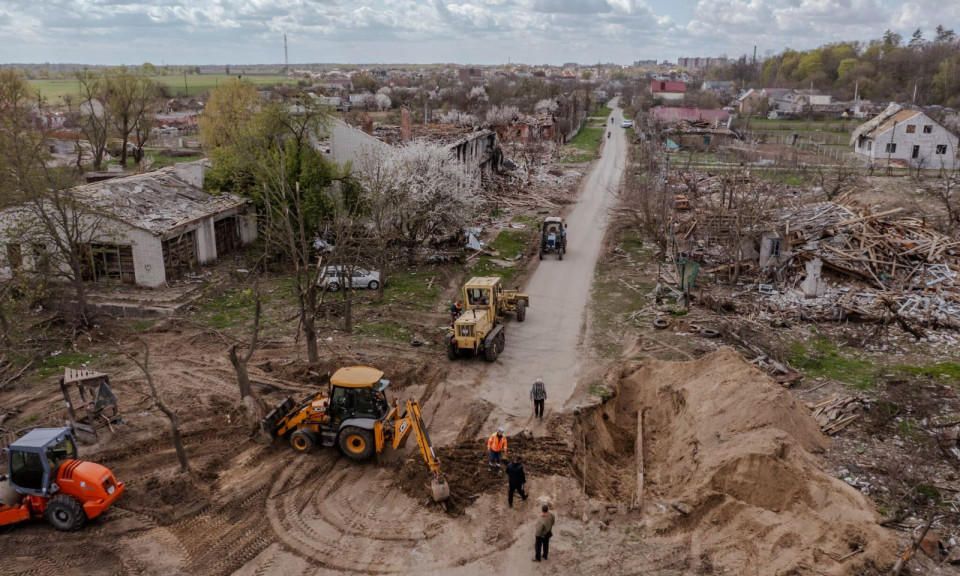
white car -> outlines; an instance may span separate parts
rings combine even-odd
[[[632,128],[634,125],[634,121],[625,119],[621,121],[620,126],[623,128]]]
[[[332,291],[337,291],[345,286],[349,288],[368,288],[372,290],[378,289],[380,285],[380,273],[377,271],[370,271],[360,268],[353,268],[351,275],[349,267],[343,266],[328,266],[323,268],[318,276],[318,285],[325,289]]]

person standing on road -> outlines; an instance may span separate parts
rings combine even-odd
[[[542,420],[545,400],[547,395],[542,378],[538,378],[533,385],[530,392],[530,398],[534,406],[534,416]]]
[[[547,560],[549,551],[549,541],[552,536],[552,528],[555,522],[555,517],[549,510],[547,505],[541,506],[541,515],[536,524],[535,541],[535,557],[532,561],[541,562],[541,556],[543,560]]]
[[[455,322],[463,312],[463,307],[462,302],[457,301],[451,306],[450,310],[451,318],[452,322]]]
[[[489,452],[489,467],[492,472],[494,469],[501,471],[501,461],[507,450],[507,439],[504,433],[504,429],[500,426],[496,433],[489,438],[487,444],[487,448]]]
[[[511,509],[513,505],[514,492],[518,492],[524,502],[528,497],[525,491],[525,473],[522,462],[522,458],[518,456],[506,465],[506,473],[508,477],[508,504]]]

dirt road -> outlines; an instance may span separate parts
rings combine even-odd
[[[614,189],[619,185],[625,165],[626,143],[625,130],[619,127],[623,112],[613,102],[612,122],[606,121],[610,137],[604,137],[601,157],[584,179],[577,204],[567,216],[569,251],[560,262],[555,255],[547,255],[525,286],[531,298],[531,306],[524,324],[511,320],[507,329],[507,346],[497,362],[488,368],[480,395],[495,406],[490,423],[495,424],[498,419],[510,429],[515,429],[519,423],[527,421],[533,410],[528,396],[531,384],[538,376],[543,378],[548,390],[547,411],[560,409],[573,393],[581,372],[583,355],[581,351],[587,327],[587,306],[590,300],[592,283],[606,227],[607,209]]]

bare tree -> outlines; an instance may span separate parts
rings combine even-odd
[[[109,206],[91,206],[75,192],[72,171],[50,166],[48,153],[44,145],[44,135],[31,129],[23,113],[25,88],[15,78],[4,76],[0,81],[1,98],[6,103],[0,113],[1,138],[0,149],[0,189],[8,199],[10,206],[2,214],[2,234],[8,246],[15,246],[23,260],[30,260],[34,273],[45,277],[66,279],[72,285],[76,294],[78,317],[82,326],[89,323],[87,298],[84,277],[89,267],[89,249],[92,242],[104,236],[104,224],[110,216]]]
[[[72,111],[78,126],[90,145],[94,170],[101,170],[106,153],[108,138],[113,121],[110,108],[106,104],[108,89],[107,82],[103,77],[89,72],[78,72],[76,76],[79,90],[79,104],[77,109]]]
[[[190,468],[186,452],[183,445],[178,412],[167,406],[160,395],[149,368],[149,348],[145,341],[140,340],[143,345],[143,360],[138,360],[132,352],[126,351],[125,355],[138,366],[143,373],[150,391],[150,396],[157,407],[168,419],[170,423],[173,444],[180,466],[181,473],[189,472]]]
[[[120,70],[108,76],[106,84],[107,94],[107,106],[110,112],[109,116],[112,126],[120,136],[122,143],[120,158],[120,165],[126,168],[127,160],[127,146],[131,136],[138,124],[149,116],[152,107],[160,94],[160,89],[158,84],[150,78],[133,74],[122,68]],[[141,144],[137,154],[143,149]]]
[[[248,363],[257,348],[261,314],[261,297],[258,283],[255,293],[255,299],[254,316],[251,339],[245,354],[241,357],[237,352],[241,344],[234,344],[229,350],[228,355],[229,359],[237,374],[240,395],[242,400],[252,395],[252,389],[247,368]]]
[[[614,193],[615,201],[610,210],[613,221],[636,230],[645,238],[654,242],[660,254],[666,254],[674,203],[658,181],[657,175],[631,168],[627,170],[622,184]]]
[[[729,281],[735,282],[739,279],[742,269],[742,264],[749,246],[758,246],[763,233],[768,230],[769,213],[776,204],[777,197],[770,183],[761,179],[753,179],[745,169],[725,176],[721,181],[721,191],[701,198],[706,214],[702,223],[713,229],[716,239],[724,254],[724,258],[730,265]]]
[[[827,200],[832,201],[846,193],[858,188],[861,182],[856,166],[846,162],[841,162],[835,166],[826,167],[820,163],[816,165],[815,174],[818,184]]]

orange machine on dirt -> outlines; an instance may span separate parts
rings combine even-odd
[[[330,377],[330,390],[321,390],[298,403],[289,397],[268,414],[262,423],[263,430],[274,437],[288,437],[293,450],[303,453],[312,451],[317,446],[339,446],[342,453],[351,459],[359,461],[367,460],[375,453],[379,456],[388,443],[395,450],[403,447],[410,434],[415,435],[421,455],[433,474],[431,486],[434,501],[441,502],[449,497],[449,487],[439,467],[439,460],[434,451],[416,399],[407,400],[402,411],[396,400],[390,405],[384,393],[390,381],[382,378],[383,372],[375,368],[362,366],[340,368]]]
[[[99,464],[78,460],[76,442],[69,428],[38,428],[29,432],[6,448],[9,474],[0,478],[0,526],[16,523],[32,518],[45,517],[57,530],[68,531],[80,529],[87,520],[101,515],[124,492],[124,483],[117,482],[110,470]]]

